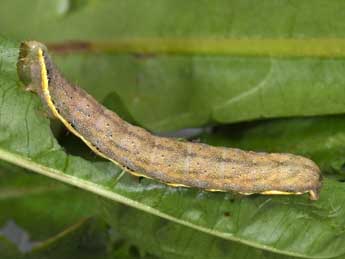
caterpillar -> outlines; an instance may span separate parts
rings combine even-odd
[[[17,69],[19,78],[26,85],[27,89],[36,92],[40,97],[44,106],[50,113],[64,124],[66,128],[78,137],[93,151],[100,156],[114,163],[133,175],[157,180],[173,187],[194,187],[209,191],[233,192],[245,195],[255,194],[270,195],[296,195],[308,193],[311,200],[318,200],[321,186],[321,176],[319,167],[311,160],[301,156],[285,153],[270,153],[246,151],[234,148],[216,147],[201,143],[182,141],[172,138],[156,136],[144,129],[130,124],[120,118],[117,114],[101,105],[91,96],[83,90],[67,81],[61,74],[53,63],[44,44],[34,41],[21,42]]]

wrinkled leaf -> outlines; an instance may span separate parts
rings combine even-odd
[[[142,249],[149,251],[161,258],[170,259],[196,258],[200,259],[217,258],[227,259],[238,258],[272,259],[276,258],[287,259],[291,259],[295,257],[279,255],[262,250],[253,248],[197,231],[152,215],[128,207],[116,205],[112,202],[104,201],[105,211],[105,217],[110,224],[130,241]],[[225,214],[229,217],[231,215]]]

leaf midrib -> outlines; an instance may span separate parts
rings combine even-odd
[[[201,38],[134,38],[124,38],[111,41],[81,41],[55,42],[47,43],[50,50],[63,54],[73,52],[99,52],[123,54],[123,53],[148,54],[183,55],[221,55],[244,56],[274,57],[287,58],[300,57],[337,58],[341,58],[345,57],[345,38],[270,38]]]
[[[61,171],[41,165],[27,158],[0,148],[0,159],[40,174],[80,188],[91,192],[112,200],[146,212],[166,219],[200,231],[209,234],[225,239],[237,242],[257,248],[276,253],[305,258],[330,258],[328,257],[312,257],[289,251],[284,251],[276,249],[273,247],[267,246],[250,241],[234,237],[233,235],[206,228],[171,216],[158,210],[113,192],[112,191],[92,182],[88,181],[66,174]]]

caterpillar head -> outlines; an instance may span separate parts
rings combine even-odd
[[[42,69],[39,58],[43,58],[43,55],[46,55],[47,51],[47,47],[43,44],[39,42],[33,41],[27,41],[21,43],[20,47],[19,58],[17,64],[17,70],[19,78],[28,88],[30,90],[37,92],[39,92],[40,86],[40,82],[42,81],[41,74],[41,69]]]

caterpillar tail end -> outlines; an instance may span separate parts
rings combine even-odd
[[[320,195],[320,191],[322,186],[322,177],[320,174],[318,181],[318,183],[314,185],[314,188],[310,189],[309,192],[309,199],[314,201],[319,199]]]
[[[319,198],[319,190],[312,190],[310,191],[309,192],[309,199],[312,200],[318,200]]]

